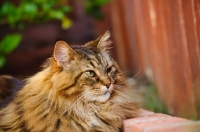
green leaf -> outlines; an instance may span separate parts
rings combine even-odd
[[[9,2],[7,0],[1,7],[1,13],[4,15],[10,14],[14,9],[16,7],[12,6],[14,5]]]
[[[58,10],[52,10],[51,12],[50,10],[49,16],[50,18],[62,20],[64,17],[64,16],[63,12],[62,12]]]
[[[22,8],[24,13],[30,17],[34,17],[36,14],[38,10],[36,5],[32,3],[24,3],[23,5],[22,3]]]
[[[100,6],[102,6],[110,2],[112,0],[96,0],[96,4]]]
[[[3,39],[2,41],[1,39],[0,46],[0,51],[4,53],[5,54],[7,54],[13,51],[19,44],[22,38],[23,37],[19,34],[8,34],[10,35],[6,35]]]
[[[1,68],[5,65],[6,61],[5,57],[4,56],[0,56],[0,68]],[[1,129],[0,131],[1,132]]]
[[[71,12],[72,11],[72,7],[68,6],[62,6],[61,9],[64,13]]]
[[[51,7],[52,6],[47,3],[41,5],[42,7],[43,12],[49,12],[51,9],[52,11]]]

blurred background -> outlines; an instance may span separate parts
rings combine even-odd
[[[104,33],[108,29],[112,26],[112,39],[113,43],[112,56],[116,59],[122,70],[127,77],[127,82],[138,89],[143,98],[143,108],[158,112],[167,113],[176,116],[192,119],[200,119],[200,0],[104,0],[0,0],[0,74],[8,74],[21,79],[31,76],[40,70],[40,66],[47,58],[51,57],[56,40],[64,40],[71,45],[81,45],[96,38]]]

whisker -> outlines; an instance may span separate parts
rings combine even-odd
[[[71,103],[82,96],[81,94],[80,96],[78,96],[72,99]]]
[[[126,70],[128,71],[121,72],[116,75],[120,75],[130,71],[131,70]]]
[[[70,107],[63,113],[70,112],[71,112],[73,107],[79,102],[82,100],[85,95],[89,94],[89,92],[86,92],[86,93],[82,95],[73,103],[73,100],[72,103],[74,104],[70,105]],[[73,99],[74,100],[77,98]]]
[[[114,91],[124,96],[128,96],[127,95],[115,89],[114,90]]]
[[[77,103],[79,103],[77,102],[85,96],[86,95],[90,93],[88,92],[86,92],[86,93],[82,95],[73,103],[69,109],[75,105]]]
[[[124,82],[121,84],[123,84],[131,80],[137,76],[141,70],[141,67],[140,70],[134,75],[136,76],[132,76],[134,77],[128,79]]]
[[[83,99],[83,96],[79,97],[66,111],[64,111],[70,113],[72,110],[74,106],[76,106],[77,103]]]
[[[113,90],[122,96],[125,97],[129,99],[133,99],[133,97],[129,96],[126,94],[122,93],[122,92],[115,89]]]
[[[119,84],[114,84],[114,86],[117,86],[126,88],[126,86]]]
[[[116,87],[114,88],[126,88],[126,86],[115,84]],[[137,89],[131,89],[133,88],[129,89],[130,92],[130,90],[136,92],[141,90]]]

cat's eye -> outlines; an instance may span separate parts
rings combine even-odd
[[[107,68],[106,72],[107,70],[107,73],[111,72],[112,68],[113,67],[108,67],[110,68]]]
[[[88,77],[92,78],[90,77],[95,77],[95,75],[96,75],[94,71],[90,70],[88,71],[85,72],[85,73]]]

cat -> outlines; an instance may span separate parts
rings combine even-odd
[[[110,30],[108,30],[100,37],[93,41],[89,42],[84,45],[74,46],[70,46],[64,41],[57,41],[54,48],[53,55],[45,64],[42,70],[26,80],[26,84],[16,95],[12,102],[0,111],[0,130],[11,132],[118,132],[123,130],[123,120],[130,118],[136,117],[139,109],[138,97],[134,90],[126,85],[126,81],[116,62],[111,57],[109,53],[110,43],[111,45],[110,36]]]

